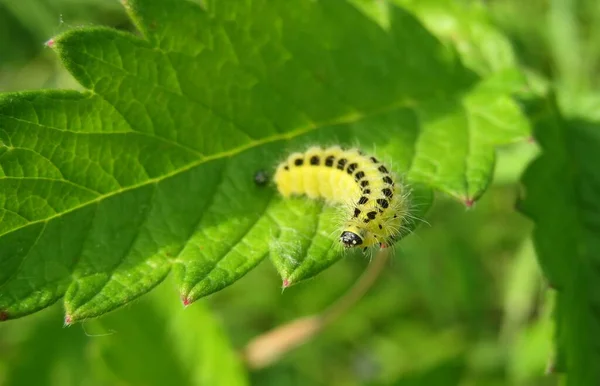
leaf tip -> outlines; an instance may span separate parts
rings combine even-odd
[[[465,206],[469,209],[473,207],[475,203],[475,200],[472,198],[465,198],[463,201]]]
[[[56,40],[53,38],[51,38],[45,42],[44,45],[49,48],[54,48],[55,44],[56,44]]]
[[[284,279],[282,283],[282,289],[286,289],[287,288],[292,284],[290,280],[288,279]]]
[[[9,319],[9,316],[8,312],[4,311],[0,311],[0,322],[5,321]]]
[[[189,297],[185,296],[182,295],[181,298],[182,303],[184,307],[186,307],[190,305],[193,302]]]
[[[67,314],[64,319],[64,326],[67,327],[73,324],[73,320],[71,316],[72,315]]]

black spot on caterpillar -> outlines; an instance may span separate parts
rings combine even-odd
[[[352,163],[348,166],[347,171],[347,173],[350,174],[350,175],[354,173],[354,172],[358,166],[356,163]]]
[[[385,199],[376,199],[377,203],[384,209],[389,207],[389,204],[387,200]]]

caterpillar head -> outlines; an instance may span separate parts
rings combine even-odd
[[[358,226],[350,222],[343,228],[340,237],[340,241],[342,245],[346,248],[361,247],[369,247],[375,245],[378,243],[372,233],[366,228],[362,226]]]
[[[363,244],[363,238],[358,234],[351,231],[343,231],[340,237],[341,242],[346,248],[355,247],[359,246]]]
[[[378,237],[370,228],[365,226],[360,222],[353,219],[347,223],[341,231],[342,231],[339,239],[342,245],[346,248],[350,248],[357,247],[366,248],[379,245],[386,240],[384,237]]]

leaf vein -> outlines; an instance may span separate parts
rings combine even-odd
[[[185,98],[208,111],[216,117],[225,122],[232,124],[237,131],[245,136],[250,140],[253,140],[246,129],[242,125],[228,117],[223,113],[211,106],[199,100],[193,98],[187,94],[183,94],[157,84],[151,80],[141,78],[138,74],[132,73],[126,70],[87,52],[82,52],[83,54],[108,66],[132,77],[147,82],[157,89],[172,95]],[[92,90],[97,94],[99,94],[96,90]]]
[[[82,307],[89,303],[101,294],[102,290],[110,283],[112,282],[116,272],[124,263],[136,244],[139,239],[142,230],[146,224],[150,215],[153,210],[149,209],[144,213],[144,218],[138,227],[135,235],[119,260],[115,265],[106,272],[109,276],[109,279],[104,282],[101,288],[98,289],[95,294],[88,299],[83,303],[75,308],[71,313],[74,314]],[[156,196],[157,186],[155,183],[151,198],[148,200],[151,204]],[[115,282],[119,282],[116,279]]]
[[[4,288],[21,270],[25,262],[30,255],[32,250],[33,250],[38,243],[41,238],[42,235],[45,231],[47,225],[46,221],[41,228],[35,240],[31,245],[27,252],[23,257],[19,266],[4,282],[0,283],[0,290]]]
[[[49,221],[53,219],[76,210],[86,205],[92,204],[122,193],[162,181],[211,161],[230,157],[252,148],[269,143],[283,140],[287,140],[318,129],[322,127],[330,126],[336,124],[353,123],[362,118],[353,114],[348,116],[338,117],[336,121],[323,122],[319,124],[302,127],[292,131],[254,141],[231,149],[210,155],[164,174],[129,186],[123,187],[97,197],[80,205],[74,207],[41,220],[37,220],[19,227],[14,228],[7,232],[1,233],[0,237],[5,234],[42,221]],[[372,112],[372,114],[381,113],[403,107],[404,103],[400,104],[393,104],[384,108]]]
[[[101,196],[101,193],[92,189],[79,184],[67,179],[61,179],[42,177],[20,177],[8,176],[0,177],[0,181],[3,180],[22,180],[41,181],[45,181],[55,183],[64,183],[75,187],[79,189],[84,190],[92,194],[97,197]]]

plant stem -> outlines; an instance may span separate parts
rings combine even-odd
[[[305,343],[319,333],[326,327],[338,319],[363,297],[376,281],[386,265],[391,252],[389,248],[382,248],[377,253],[372,262],[351,288],[326,310],[319,314],[297,319],[264,333],[251,340],[242,351],[242,356],[248,367],[252,369],[258,369],[266,367],[280,359],[283,355]]]

